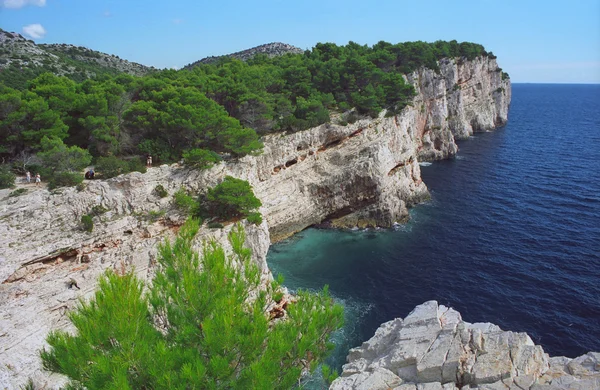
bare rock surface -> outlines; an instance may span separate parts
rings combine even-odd
[[[472,62],[440,64],[440,74],[425,69],[408,76],[418,93],[413,102],[398,115],[387,117],[384,112],[377,118],[364,118],[345,126],[329,124],[290,134],[275,134],[264,137],[263,154],[224,162],[206,171],[194,171],[178,165],[154,167],[144,174],[132,173],[107,180],[86,181],[85,189],[65,188],[52,191],[31,186],[26,194],[8,198],[9,190],[0,190],[0,363],[0,388],[19,388],[30,376],[41,386],[52,389],[61,384],[61,378],[42,371],[38,352],[45,344],[46,336],[51,329],[70,329],[65,313],[74,308],[79,299],[90,299],[97,286],[98,277],[107,269],[122,271],[132,269],[143,279],[151,281],[155,269],[157,244],[173,237],[184,219],[172,205],[173,195],[180,187],[194,193],[204,192],[229,175],[249,181],[262,204],[263,223],[259,226],[246,224],[247,243],[266,280],[272,278],[265,260],[270,244],[323,221],[342,227],[391,226],[408,218],[408,207],[428,197],[427,186],[421,181],[419,160],[452,157],[456,152],[455,134],[459,137],[462,131],[483,131],[505,122],[510,100],[510,82],[500,78],[494,58],[479,58]],[[434,379],[451,377],[456,367],[472,363],[460,361],[462,340],[457,337],[457,313],[447,311],[444,330],[437,343],[449,351],[448,357],[429,352],[427,342],[439,329],[438,321],[427,315],[407,328],[397,323],[388,325],[402,328],[403,336],[413,340],[412,349],[402,349],[384,357],[377,344],[373,344],[373,356],[381,360],[383,382],[400,387],[389,374],[398,375],[399,370],[414,378]],[[227,247],[228,224],[224,230],[202,228],[195,245],[200,250],[203,240],[214,239]],[[471,370],[476,377],[494,379],[504,374],[503,367],[493,368],[481,364]],[[95,210],[94,229],[90,234],[81,228],[81,217]],[[365,371],[361,362],[370,360],[366,355],[355,361],[355,372]],[[517,350],[527,368],[529,350]],[[163,199],[156,190],[159,184],[169,193]],[[380,386],[364,377],[364,388]],[[463,86],[456,90],[450,83],[460,78]],[[450,121],[453,106],[461,119]],[[413,356],[417,351],[427,358],[417,361]],[[74,278],[79,288],[69,287],[69,280]],[[513,340],[497,339],[499,345]],[[494,327],[478,329],[481,333]],[[442,369],[436,367],[444,361]]]
[[[212,64],[216,63],[223,58],[234,58],[242,61],[246,61],[261,53],[269,57],[281,56],[285,54],[302,54],[304,50],[286,43],[276,42],[265,44],[241,51],[221,56],[210,56],[185,66],[184,69],[189,69],[204,64]]]
[[[527,334],[501,330],[498,326],[487,323],[469,323],[462,320],[460,313],[451,308],[440,305],[434,300],[418,306],[403,319],[399,318],[383,324],[371,339],[365,342],[359,347],[350,350],[342,375],[332,383],[330,390],[344,390],[368,388],[372,390],[395,390],[490,389],[530,390],[555,389],[600,389],[600,353],[589,353],[574,359],[563,357],[549,357],[540,346],[534,344]]]

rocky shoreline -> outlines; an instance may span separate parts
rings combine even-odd
[[[403,319],[397,318],[380,326],[373,337],[358,347],[350,350],[342,375],[332,383],[330,390],[454,390],[475,389],[498,390],[549,390],[570,389],[587,390],[600,389],[600,353],[591,352],[574,359],[563,357],[549,357],[540,345],[535,345],[527,334],[501,330],[498,326],[490,323],[470,323],[463,321],[460,313],[453,309],[440,305],[435,301],[429,301],[418,306]]]
[[[439,72],[424,68],[406,76],[417,92],[411,104],[393,117],[382,112],[378,118],[363,118],[346,125],[331,123],[296,133],[265,135],[263,154],[222,163],[206,171],[194,171],[177,165],[154,167],[144,174],[132,173],[104,181],[89,181],[84,188],[63,188],[50,192],[45,189],[37,189],[17,197],[8,197],[9,190],[0,190],[0,360],[0,388],[18,388],[30,377],[41,386],[54,388],[62,383],[62,379],[41,369],[38,352],[44,345],[47,333],[54,329],[71,329],[65,313],[76,305],[79,299],[88,299],[96,289],[98,276],[108,268],[133,269],[140,278],[151,281],[154,272],[157,243],[174,235],[183,218],[172,206],[173,194],[181,188],[197,193],[215,185],[228,175],[249,181],[262,204],[263,223],[259,226],[247,225],[247,243],[266,280],[272,277],[265,261],[269,245],[317,223],[328,221],[335,227],[373,226],[388,227],[408,217],[408,207],[428,197],[427,186],[421,181],[419,162],[452,157],[458,149],[455,141],[478,131],[487,131],[506,123],[511,96],[510,79],[504,79],[495,59],[480,56],[472,61],[442,60]],[[227,246],[227,228],[222,230],[203,228],[195,244],[200,249],[203,239],[214,239]],[[94,230],[90,234],[80,228],[80,219],[95,207],[106,211],[94,219]],[[82,290],[69,289],[66,282],[73,277]],[[155,190],[160,184],[168,195],[162,198]]]

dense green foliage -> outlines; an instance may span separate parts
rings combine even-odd
[[[83,230],[87,231],[88,232],[92,232],[93,230],[94,225],[92,216],[86,214],[81,217],[82,227],[83,225]]]
[[[174,206],[184,213],[188,215],[197,216],[200,210],[200,206],[197,198],[190,195],[184,188],[180,188],[179,190],[175,192],[173,196],[173,200]]]
[[[212,151],[203,149],[193,149],[183,153],[183,156],[185,164],[194,168],[202,169],[206,169],[221,161],[221,157],[216,153]]]
[[[164,187],[162,184],[158,184],[155,188],[154,191],[160,198],[164,198],[168,196],[168,192]]]
[[[331,348],[328,338],[332,331],[340,327],[343,319],[342,307],[333,303],[326,290],[320,293],[299,292],[297,302],[287,304],[287,317],[273,322],[265,309],[272,300],[271,296],[280,286],[276,283],[260,290],[261,272],[251,259],[251,251],[243,247],[245,239],[243,228],[237,226],[229,236],[234,255],[228,259],[221,247],[213,243],[206,244],[202,258],[190,248],[199,223],[192,220],[183,225],[174,243],[166,242],[160,246],[158,259],[160,267],[151,286],[145,286],[131,273],[120,276],[109,271],[100,281],[100,287],[91,301],[83,303],[68,316],[77,330],[75,335],[62,331],[53,331],[47,338],[50,349],[41,352],[44,368],[67,375],[71,380],[70,388],[106,389],[288,389],[294,386],[304,368],[314,369]]]
[[[88,151],[76,146],[67,146],[58,138],[49,138],[45,136],[41,141],[41,146],[42,150],[38,154],[43,163],[45,168],[50,170],[53,172],[79,172],[91,162],[92,158]]]
[[[377,115],[383,108],[395,113],[410,103],[415,90],[404,81],[403,75],[423,66],[438,70],[438,60],[445,57],[472,59],[478,56],[493,55],[477,44],[439,41],[434,43],[414,42],[394,44],[380,42],[370,47],[351,42],[344,47],[329,43],[319,44],[302,54],[289,54],[272,58],[260,54],[247,62],[224,58],[214,65],[203,65],[187,70],[166,70],[141,77],[103,74],[91,79],[74,80],[46,73],[29,75],[25,87],[17,89],[0,86],[0,157],[13,159],[21,155],[32,155],[44,150],[42,140],[46,137],[53,142],[61,141],[68,147],[77,147],[88,151],[92,157],[152,155],[155,163],[179,161],[184,154],[186,162],[203,169],[225,157],[236,157],[260,152],[262,145],[257,135],[275,131],[296,131],[328,122],[332,111],[345,113],[339,123],[351,122],[361,115]]]
[[[4,165],[0,165],[0,189],[3,189],[10,188],[14,187],[16,177],[14,173],[10,170],[8,166]]]
[[[102,172],[102,177],[103,179],[115,177],[123,173],[129,172],[129,164],[125,161],[114,156],[109,156],[105,157],[100,157],[96,159],[95,168],[96,171]]]
[[[179,159],[183,150],[198,147],[239,156],[258,151],[262,146],[254,130],[242,127],[236,119],[229,116],[222,107],[208,97],[197,88],[175,85],[154,77],[136,78],[124,75],[98,80],[87,80],[78,84],[64,77],[43,74],[29,82],[29,87],[24,92],[0,86],[0,155],[11,157],[23,152],[34,154],[42,149],[41,141],[45,137],[62,141],[67,145],[86,149],[91,155],[100,157],[147,154],[152,154],[156,162],[167,162]]]
[[[115,177],[121,174],[136,171],[144,173],[146,172],[146,168],[143,164],[140,159],[136,158],[125,160],[112,156],[108,156],[106,157],[100,157],[96,159],[95,166],[96,171],[101,172],[101,177],[105,179]]]
[[[230,176],[226,176],[223,181],[212,188],[209,188],[206,193],[198,195],[191,194],[183,188],[181,188],[173,194],[173,205],[187,216],[202,217],[210,222],[224,222],[246,218],[251,223],[258,225],[262,223],[262,215],[256,210],[261,206],[261,202],[254,194],[252,187],[248,181],[235,178]]]
[[[260,213],[256,212],[250,212],[247,217],[247,221],[256,225],[260,225],[262,222],[262,216]]]
[[[54,189],[58,187],[62,187],[77,186],[83,182],[84,177],[81,173],[71,172],[57,172],[50,175],[50,179],[48,181],[48,189],[50,190]]]
[[[222,220],[229,220],[233,218],[243,218],[247,217],[252,213],[253,222],[258,221],[256,213],[260,216],[255,210],[262,205],[259,199],[255,196],[251,186],[248,182],[243,180],[234,178],[230,176],[226,176],[223,181],[214,187],[208,190],[204,204],[205,209],[208,214],[212,216],[216,216]]]
[[[25,188],[18,188],[9,193],[8,197],[15,197],[19,196],[28,192],[29,191]]]

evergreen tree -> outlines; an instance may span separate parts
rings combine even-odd
[[[144,294],[144,285],[131,273],[120,276],[110,271],[102,277],[94,299],[81,303],[80,307],[68,315],[77,330],[75,335],[62,331],[54,331],[48,337],[49,350],[42,350],[41,355],[45,369],[68,375],[72,389],[289,389],[297,382],[304,369],[313,370],[332,348],[327,339],[332,332],[341,326],[343,315],[341,306],[333,303],[326,289],[319,293],[298,292],[297,301],[289,303],[286,317],[274,321],[265,310],[278,283],[271,283],[266,289],[261,287],[261,272],[251,259],[251,251],[244,247],[245,235],[242,226],[235,227],[229,236],[233,251],[233,256],[227,257],[222,248],[213,242],[205,245],[202,258],[192,248],[192,242],[198,230],[198,221],[191,220],[183,225],[174,243],[166,242],[159,247],[159,269],[148,294]]]
[[[226,220],[232,218],[248,216],[250,212],[258,208],[262,205],[259,199],[255,197],[251,185],[246,181],[228,176],[226,176],[222,182],[213,188],[209,189],[206,196],[208,210],[211,215],[215,215]]]

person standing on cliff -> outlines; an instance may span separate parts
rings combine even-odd
[[[26,180],[29,185],[31,182],[31,175],[30,171],[27,171],[26,174]]]
[[[35,177],[35,180],[36,186],[40,186],[41,182],[41,177],[39,173],[37,173]]]
[[[149,155],[147,157],[147,166],[148,168],[152,166],[152,157],[153,156]]]

